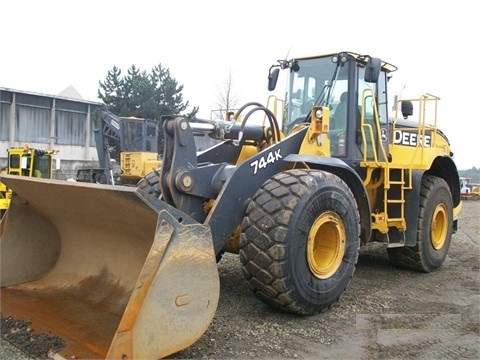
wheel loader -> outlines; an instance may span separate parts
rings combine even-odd
[[[274,110],[257,102],[247,103],[226,120],[197,123],[173,116],[164,120],[165,149],[162,167],[148,174],[135,188],[5,176],[1,178],[16,194],[2,224],[1,253],[2,313],[35,321],[68,341],[63,353],[81,358],[134,359],[158,359],[188,348],[202,336],[214,318],[219,299],[219,277],[217,264],[225,252],[238,254],[245,281],[259,300],[281,311],[302,315],[319,314],[340,301],[354,274],[360,247],[372,241],[384,243],[393,265],[422,272],[432,272],[442,266],[457,228],[461,207],[459,178],[449,141],[437,126],[438,97],[430,94],[389,102],[388,81],[397,67],[378,58],[349,51],[279,61],[269,69],[268,89],[275,89],[281,70],[288,73],[286,98],[275,102]],[[207,150],[197,153],[193,136],[200,131],[222,141]]]
[[[99,109],[94,113],[95,127],[94,132],[99,164],[99,168],[82,168],[77,170],[76,181],[115,185],[113,184],[134,185],[145,176],[145,174],[161,166],[158,153],[158,126],[156,120],[131,117],[120,117],[104,109]],[[120,171],[115,173],[111,153],[116,153],[116,159],[120,165]]]
[[[31,177],[38,177],[52,179],[53,157],[56,152],[55,150],[46,149],[39,149],[31,148],[27,143],[22,147],[12,147],[7,149],[7,167],[1,171],[0,176],[8,174]],[[1,219],[9,206],[13,191],[0,181],[0,217]]]

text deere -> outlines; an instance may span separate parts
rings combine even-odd
[[[431,134],[427,133],[423,135],[415,132],[410,132],[406,131],[396,130],[394,134],[394,144],[398,144],[408,146],[417,147],[415,146],[431,147]]]

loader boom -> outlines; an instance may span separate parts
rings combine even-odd
[[[227,149],[233,147],[241,150],[241,146],[232,145],[232,141],[227,141],[217,146],[206,150],[199,158],[203,160],[208,159],[213,162],[197,163],[197,155],[193,138],[194,132],[187,129],[191,126],[195,128],[195,124],[189,124],[185,118],[178,118],[165,121],[166,130],[165,160],[161,172],[161,185],[163,200],[190,215],[198,221],[210,227],[212,234],[215,251],[218,254],[242,220],[245,209],[246,200],[252,196],[254,191],[266,180],[286,166],[285,158],[288,154],[297,153],[304,138],[307,129],[294,134],[280,142],[276,143],[237,166],[215,160],[216,155],[232,152]],[[203,209],[205,199],[217,198],[218,200],[207,215]],[[248,141],[250,135],[257,132],[247,130],[244,141]],[[247,187],[244,183],[245,178],[249,179]],[[174,178],[171,174],[177,174]]]

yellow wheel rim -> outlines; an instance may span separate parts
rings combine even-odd
[[[338,269],[341,263],[345,253],[346,241],[346,234],[344,225],[342,220],[335,212],[325,212],[318,217],[313,224],[308,234],[307,247],[307,259],[309,267],[316,278],[323,279],[330,278]]]
[[[439,250],[444,246],[447,237],[448,225],[448,217],[445,205],[440,203],[435,209],[432,220],[431,227],[431,242],[434,249]]]

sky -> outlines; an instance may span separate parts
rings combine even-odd
[[[329,1],[315,0],[278,1],[266,0],[177,0],[173,1],[77,0],[0,0],[0,21],[2,53],[0,57],[0,87],[55,95],[72,85],[86,100],[97,101],[98,82],[105,80],[109,70],[116,66],[125,73],[132,64],[148,73],[160,63],[183,88],[183,99],[199,109],[198,117],[210,119],[211,111],[218,108],[218,96],[231,74],[231,89],[238,99],[238,105],[253,101],[266,104],[268,70],[278,59],[348,51],[379,57],[400,68],[393,75],[390,90],[412,98],[427,93],[440,97],[437,124],[450,141],[458,169],[480,168],[480,120],[477,108],[479,80],[475,58],[480,46],[475,38],[480,32],[480,23],[471,1],[463,0],[441,2],[429,0],[414,1],[358,0]],[[284,97],[282,86],[274,95]]]

